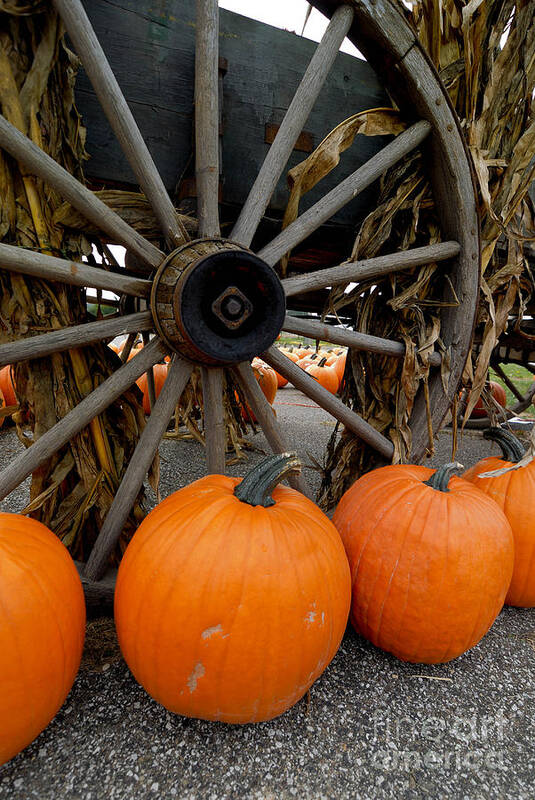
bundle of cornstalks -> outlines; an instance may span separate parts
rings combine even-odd
[[[411,11],[399,3],[434,63],[461,120],[476,175],[482,238],[481,292],[477,316],[477,336],[481,343],[477,356],[469,358],[462,381],[471,392],[465,415],[469,415],[485,384],[492,351],[511,318],[516,316],[518,330],[522,331],[522,316],[533,291],[532,275],[523,250],[524,241],[535,234],[533,207],[527,192],[535,177],[535,127],[534,110],[535,60],[535,17],[532,0],[414,0]],[[422,382],[427,380],[428,367],[414,359],[414,352],[441,337],[434,269],[428,267],[361,285],[344,295],[344,286],[331,290],[328,311],[349,315],[358,331],[405,340],[408,353],[402,366],[389,359],[354,351],[346,376],[345,401],[394,443],[396,461],[405,461],[409,457],[411,442],[409,419],[413,399]],[[381,184],[378,205],[358,229],[351,260],[435,242],[438,233],[432,195],[417,154],[386,175]],[[340,438],[334,433],[327,452],[321,500],[325,506],[333,506],[355,478],[378,464],[376,452],[345,430]],[[434,446],[430,436],[429,453]],[[359,132],[367,133],[365,125]]]
[[[3,115],[78,179],[83,181],[82,164],[85,159],[84,130],[74,104],[74,83],[79,62],[63,42],[63,30],[49,3],[11,0],[0,0],[0,109]],[[75,558],[86,559],[101,526],[146,421],[135,388],[113,404],[33,474],[29,502],[25,511],[51,527],[70,549]],[[21,409],[14,415],[19,438],[26,447],[39,438],[114,371],[116,355],[103,344],[19,363],[14,374]],[[91,253],[91,243],[87,236],[59,226],[55,217],[63,202],[55,191],[30,175],[0,149],[0,241],[76,260]],[[5,342],[86,321],[88,316],[83,291],[2,271],[0,275],[0,341]],[[143,515],[139,497],[120,544],[122,550],[136,523]]]

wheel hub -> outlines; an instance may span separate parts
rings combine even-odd
[[[271,346],[282,328],[285,312],[285,293],[275,271],[245,247],[225,239],[213,238],[189,242],[171,253],[160,266],[154,280],[151,296],[151,307],[157,332],[171,349],[190,360],[212,365],[232,364],[251,359]]]

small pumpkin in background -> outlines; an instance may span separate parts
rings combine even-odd
[[[474,646],[489,629],[502,607],[512,576],[514,551],[511,527],[505,515],[493,500],[468,481],[451,474],[462,465],[448,464],[436,470],[414,465],[395,465],[379,468],[364,475],[344,494],[332,518],[343,540],[351,569],[353,594],[350,618],[356,630],[375,645],[405,661],[428,663],[447,662]]]
[[[153,366],[156,399],[158,398],[167,377],[168,371],[168,367],[167,363],[162,364],[158,363]],[[147,374],[143,373],[136,382],[137,385],[143,393],[143,409],[145,414],[149,415],[151,411],[149,394],[148,389],[148,381]]]
[[[515,558],[512,579],[505,600],[506,604],[523,607],[535,607],[535,463],[532,458],[526,457],[524,446],[512,433],[501,428],[489,428],[483,434],[486,439],[497,442],[502,450],[502,457],[492,456],[483,459],[464,473],[463,477],[493,499],[504,512],[512,528],[515,550]],[[487,475],[487,473],[503,470],[503,474]]]
[[[7,406],[3,392],[0,389],[0,411],[2,411]],[[2,427],[6,418],[7,417],[1,414],[0,415],[0,427]]]
[[[319,384],[330,392],[334,394],[338,391],[339,385],[339,380],[334,368],[327,365],[324,357],[317,363],[312,363],[305,371],[317,380]]]
[[[315,363],[319,363],[321,358],[317,352],[313,352],[299,359],[297,365],[304,370],[305,370],[310,366]]]
[[[296,490],[276,484],[300,464],[293,454],[267,458],[243,479],[211,474],[170,495],[145,518],[127,548],[119,568],[115,596],[115,621],[122,653],[133,674],[150,695],[168,709],[186,716],[232,723],[246,723],[267,720],[280,715],[298,701],[335,656],[345,630],[350,602],[350,574],[342,543],[332,523],[314,503]]]
[[[263,393],[270,405],[273,405],[278,387],[276,372],[267,364],[258,358],[254,358],[251,364],[253,370],[254,376],[258,383]],[[256,416],[248,404],[242,410],[242,414],[245,420],[250,420],[255,423],[257,422]]]
[[[0,513],[0,665],[0,764],[9,760],[29,744],[50,722],[63,704],[72,686],[80,664],[85,632],[85,602],[80,578],[67,550],[57,537],[40,522],[18,514]]]
[[[4,398],[6,406],[11,406],[18,405],[18,400],[16,395],[12,369],[12,365],[7,365],[0,370],[0,390]]]
[[[336,361],[334,362],[333,367],[337,375],[340,385],[341,385],[343,378],[345,370],[347,357],[347,350],[337,357]]]
[[[502,385],[495,381],[488,381],[485,385],[485,387],[495,401],[503,408],[505,408],[507,404],[506,392]],[[481,397],[479,397],[470,415],[470,418],[478,419],[479,418],[485,418],[488,412]]]
[[[281,352],[294,363],[298,362],[299,358],[294,351],[290,350],[285,350],[281,348]]]

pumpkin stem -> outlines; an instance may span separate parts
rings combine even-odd
[[[428,480],[423,482],[425,484],[436,490],[441,491],[445,493],[449,491],[448,486],[450,480],[454,473],[465,468],[458,462],[451,462],[445,464],[438,468]]]
[[[296,453],[284,453],[265,459],[256,467],[250,471],[234,489],[234,494],[240,501],[255,506],[261,505],[266,508],[275,504],[271,494],[275,487],[291,472],[301,472],[301,463]]]
[[[326,357],[323,357],[319,363],[316,365],[319,367],[324,367],[326,363],[327,359]]]
[[[518,463],[525,455],[525,449],[522,443],[510,432],[500,427],[492,427],[484,430],[483,434],[484,438],[497,442],[501,448],[504,460],[514,463]]]

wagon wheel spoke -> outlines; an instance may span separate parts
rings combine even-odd
[[[146,374],[147,378],[147,384],[149,403],[149,407],[151,412],[155,405],[156,401],[156,393],[154,373],[153,367],[150,367]],[[142,333],[143,345],[146,346],[150,343],[150,335],[148,331],[145,331]]]
[[[498,363],[493,364],[493,369],[500,377],[509,389],[515,396],[519,402],[524,402],[526,398],[525,397],[518,388],[501,367]]]
[[[394,451],[393,444],[368,423],[320,385],[313,377],[309,375],[280,352],[274,346],[261,356],[271,366],[322,408],[333,416],[387,459],[391,461]]]
[[[206,445],[206,452],[207,470],[209,474],[225,474],[225,458],[226,436],[223,402],[223,370],[219,368],[213,368],[201,367],[204,415],[204,430]]]
[[[105,571],[108,559],[120,536],[125,522],[153,461],[159,445],[174,412],[178,401],[191,375],[193,366],[182,359],[176,358],[171,365],[165,382],[152,412],[143,431],[105,520],[87,563],[84,574],[87,579],[98,580]]]
[[[140,375],[163,358],[167,354],[167,350],[159,339],[155,339],[138,354],[83,399],[78,406],[70,411],[57,423],[32,444],[29,448],[6,467],[0,475],[0,500],[5,497],[32,472],[51,457],[51,455],[78,433],[100,414],[135,382]]]
[[[198,202],[197,213],[200,237],[220,236],[218,204],[219,174],[219,80],[218,57],[219,13],[217,0],[197,0],[195,68],[195,127],[196,181]]]
[[[126,363],[135,343],[138,336],[138,331],[132,331],[128,336],[126,341],[121,351],[120,356],[122,363]]]
[[[90,221],[111,237],[113,241],[131,250],[149,267],[157,267],[164,257],[160,250],[139,234],[127,223],[100,200],[95,195],[16,128],[0,114],[0,146],[19,162],[25,165],[28,170],[42,179],[57,190],[59,194],[67,200]]]
[[[167,242],[173,248],[188,240],[188,235],[174,208],[153,160],[143,139],[138,127],[97,38],[80,0],[54,0],[54,4],[76,49],[95,91],[99,101],[129,163],[154,212]]]
[[[289,107],[232,231],[231,238],[246,246],[250,246],[251,242],[298,137],[326,80],[341,45],[351,26],[354,16],[354,10],[346,5],[342,5],[334,13],[324,35],[313,56]]]
[[[152,315],[150,310],[129,315],[100,320],[69,327],[20,340],[0,345],[0,367],[26,360],[45,356],[66,350],[84,346],[96,342],[132,332],[136,335],[138,331],[153,329]]]
[[[283,256],[331,218],[334,214],[409,153],[421,144],[431,131],[431,125],[426,121],[419,121],[397,136],[393,141],[301,215],[258,253],[259,257],[273,267]]]
[[[286,315],[283,326],[284,331],[319,340],[326,341],[359,350],[363,350],[397,358],[403,358],[405,354],[405,343],[366,334],[327,324],[289,315]],[[432,353],[428,362],[433,366],[439,366],[441,362],[440,353]]]
[[[322,288],[375,278],[398,271],[435,262],[440,262],[457,256],[461,250],[458,242],[449,241],[432,245],[407,250],[354,262],[348,262],[337,266],[308,273],[304,275],[287,278],[281,281],[287,297]]]
[[[151,281],[120,274],[89,266],[80,262],[69,261],[35,251],[0,243],[0,267],[10,271],[81,287],[91,287],[108,290],[120,294],[149,298],[152,285]]]
[[[287,453],[291,448],[284,437],[271,406],[265,397],[257,382],[250,364],[245,361],[232,368],[245,393],[246,398],[262,429],[271,448],[274,453]],[[289,475],[288,481],[293,488],[310,497],[311,491],[303,475]]]

